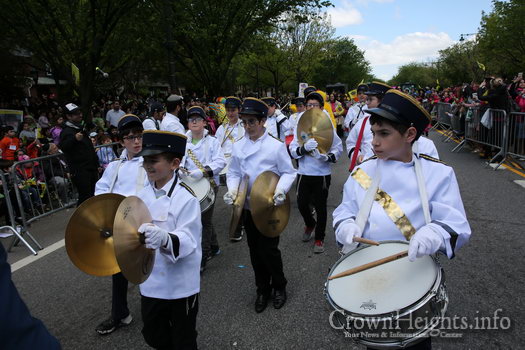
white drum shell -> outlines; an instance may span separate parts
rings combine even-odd
[[[184,178],[183,182],[189,186],[194,192],[196,196],[200,203],[201,213],[205,212],[214,204],[216,195],[214,190],[211,185],[208,179],[202,178],[196,181],[191,178],[187,177],[188,178]]]
[[[447,309],[448,299],[446,292],[444,273],[436,258],[426,256],[411,263],[405,258],[364,271],[354,275],[327,281],[325,285],[325,295],[334,312],[332,319],[334,325],[352,334],[352,339],[371,348],[384,349],[402,348],[417,343],[434,328],[439,324]],[[380,246],[362,246],[348,253],[335,263],[330,272],[328,277],[348,269],[408,249],[408,241],[383,241]],[[411,276],[411,272],[421,274],[426,272],[427,276]],[[427,321],[415,324],[417,318]],[[405,270],[396,273],[396,269]]]

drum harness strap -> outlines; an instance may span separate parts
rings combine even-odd
[[[188,155],[193,162],[199,169],[199,170],[203,172],[203,174],[206,174],[207,172],[203,165],[197,158],[194,153],[191,149],[187,150]],[[213,188],[217,187],[217,185],[214,180],[213,177],[208,177],[208,179]],[[206,143],[205,148],[205,158],[207,158],[208,144]],[[203,141],[207,142],[205,141],[207,140],[203,140]]]
[[[144,186],[145,170],[143,166],[140,166],[136,184],[136,189],[135,193],[138,193]],[[113,193],[114,186],[118,177],[118,173],[120,168],[122,164],[125,160],[126,159],[122,158],[117,161],[119,162],[118,163],[117,168],[113,176],[109,190],[109,193]]]
[[[377,161],[376,175],[373,180],[363,169],[357,168],[351,175],[360,186],[367,191],[356,219],[356,225],[363,231],[369,216],[373,202],[376,201],[382,206],[386,213],[405,237],[408,241],[415,234],[416,230],[413,226],[410,221],[401,208],[390,195],[378,187],[381,177],[380,168],[381,160]],[[431,221],[429,209],[428,197],[421,168],[420,160],[417,154],[414,154],[414,165],[420,198],[422,205],[426,223],[429,224]]]
[[[230,128],[230,123],[224,124],[228,126],[226,126],[226,132],[224,137],[221,143],[221,147],[223,146],[226,141],[227,140],[229,139],[232,143],[232,145],[235,141],[234,137],[231,135],[234,129],[237,127],[238,130],[237,135],[237,137],[240,133],[240,122],[238,122],[237,125]]]

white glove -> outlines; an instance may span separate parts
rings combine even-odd
[[[201,170],[197,169],[193,169],[195,170],[190,171],[189,176],[190,177],[195,180],[199,180],[203,178],[204,174]]]
[[[440,248],[444,247],[444,240],[440,233],[429,224],[422,227],[414,234],[410,240],[408,252],[408,257],[410,261],[415,261],[416,259],[426,255],[435,254]]]
[[[152,223],[145,223],[140,226],[138,230],[140,233],[144,233],[145,239],[145,244],[146,248],[153,249],[157,249],[162,246],[165,246],[168,241],[169,237],[169,233],[165,230]]]
[[[223,197],[224,202],[228,205],[233,205],[238,193],[237,192],[236,190],[231,190],[226,193],[225,194]]]
[[[326,154],[321,154],[318,149],[315,149],[309,154],[316,159],[323,161],[328,161],[329,158],[328,157]]]
[[[313,138],[309,138],[304,144],[304,149],[308,152],[309,152],[317,148],[318,144],[316,140]]]
[[[337,232],[337,233],[336,237],[338,241],[344,245],[350,245],[355,244],[353,245],[357,246],[357,243],[353,242],[353,238],[356,237],[362,237],[362,232],[358,226],[358,225],[352,222],[353,223],[347,223],[342,226]]]
[[[273,197],[274,205],[277,206],[283,205],[286,199],[286,193],[281,189],[276,189],[276,190]]]

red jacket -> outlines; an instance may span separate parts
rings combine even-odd
[[[16,152],[20,149],[20,140],[16,137],[11,138],[7,136],[5,136],[0,142],[0,148],[2,152],[2,159],[11,160],[15,161],[15,156]]]

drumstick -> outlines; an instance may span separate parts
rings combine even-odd
[[[353,237],[353,242],[361,243],[378,246],[380,245],[380,243],[376,241],[363,238],[359,237]]]
[[[371,268],[390,262],[394,261],[407,256],[408,254],[408,250],[398,253],[397,253],[387,257],[370,262],[342,272],[336,275],[332,276],[328,278],[330,280],[351,275]]]

